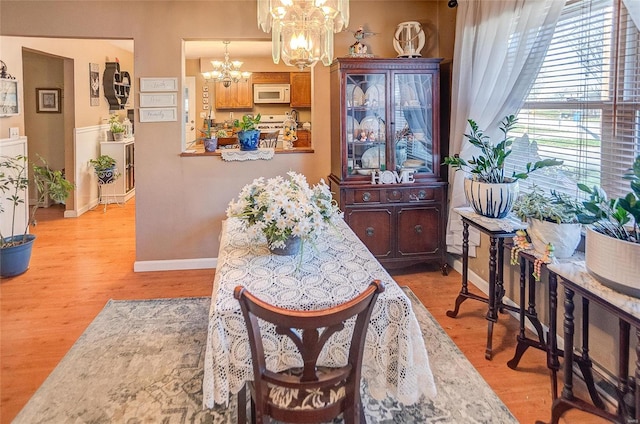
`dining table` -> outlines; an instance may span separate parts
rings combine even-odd
[[[302,310],[314,310],[333,307],[358,296],[376,278],[384,283],[385,291],[379,295],[371,317],[366,336],[362,367],[363,385],[373,399],[380,400],[390,396],[406,406],[415,403],[425,395],[428,400],[436,397],[436,388],[420,326],[409,299],[405,293],[344,221],[340,219],[314,237],[303,241],[300,253],[292,256],[281,256],[270,253],[265,240],[258,239],[248,231],[239,218],[227,218],[223,222],[209,314],[208,333],[204,363],[203,402],[206,408],[229,404],[230,396],[238,394],[253,377],[251,354],[247,330],[238,301],[233,296],[234,288],[240,284],[264,301],[283,308]],[[278,371],[301,366],[302,362],[295,347],[288,338],[276,334],[275,329],[262,322],[268,368]],[[343,366],[347,360],[353,320],[346,322],[345,329],[333,335],[319,356],[319,366]]]

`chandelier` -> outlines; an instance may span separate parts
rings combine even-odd
[[[327,67],[333,62],[333,34],[341,31],[348,26],[349,18],[349,0],[257,0],[258,6],[258,26],[265,32],[272,31],[272,55],[274,63],[278,64],[281,58],[287,66],[296,66],[301,69],[314,66],[319,60]]]
[[[215,60],[211,62],[214,68],[213,72],[207,72],[203,73],[203,77],[207,80],[213,80],[222,83],[224,87],[229,88],[232,82],[237,83],[242,79],[247,80],[251,74],[250,72],[241,72],[240,69],[243,63],[242,61],[230,61],[229,57],[228,48],[230,41],[223,41],[225,46],[224,61]]]

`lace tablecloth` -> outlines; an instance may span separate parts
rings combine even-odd
[[[312,242],[303,244],[302,256],[279,256],[270,254],[265,242],[251,241],[241,228],[237,219],[232,218],[224,221],[210,310],[203,385],[205,407],[211,408],[215,404],[227,404],[230,393],[237,393],[252,376],[252,367],[247,332],[238,301],[233,296],[234,286],[243,285],[263,300],[285,308],[314,310],[333,306],[351,299],[364,290],[373,279],[381,279],[387,289],[378,297],[368,329],[363,360],[362,374],[373,397],[380,400],[389,395],[406,404],[415,403],[423,394],[430,398],[435,397],[436,389],[420,328],[409,299],[343,220]],[[281,369],[303,365],[296,355],[277,353],[294,349],[292,345],[275,334],[273,329],[264,336],[270,339],[265,345],[269,366]],[[345,365],[348,354],[349,328],[333,336],[321,355],[319,363],[326,366]]]

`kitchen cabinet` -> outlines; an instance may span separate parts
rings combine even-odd
[[[292,107],[311,107],[311,72],[291,72],[290,75],[290,105]]]
[[[229,87],[224,87],[223,82],[215,82],[215,105],[216,109],[252,109],[253,105],[253,100],[252,79],[251,77],[246,81],[240,81],[236,83],[232,82]]]
[[[298,129],[296,133],[297,139],[293,144],[294,147],[311,147],[311,132],[308,130],[302,129]]]
[[[257,83],[272,83],[276,84],[281,83],[289,83],[290,76],[288,72],[253,72],[252,75],[252,83],[256,84]]]
[[[447,183],[441,178],[440,137],[440,96],[439,59],[366,59],[338,58],[331,66],[330,84],[331,90],[331,171],[329,182],[336,201],[345,214],[345,220],[364,243],[386,268],[395,268],[423,262],[437,262],[446,273],[445,243]]]
[[[131,79],[129,73],[126,71],[121,71],[119,62],[106,62],[105,69],[103,76],[103,82],[104,94],[109,104],[109,110],[111,111],[124,109],[128,101],[131,88]]]
[[[108,155],[116,160],[116,166],[120,175],[106,190],[105,195],[109,198],[113,197],[119,203],[124,203],[135,195],[135,168],[134,139],[130,138],[123,141],[115,141],[101,142],[101,155]]]

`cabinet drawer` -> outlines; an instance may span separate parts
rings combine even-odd
[[[363,190],[354,190],[353,193],[354,198],[353,199],[353,203],[380,203],[380,190],[376,189],[365,189]]]
[[[413,202],[420,201],[427,201],[442,200],[442,189],[439,187],[434,188],[432,187],[420,187],[416,188],[411,188],[409,195],[409,200]]]

